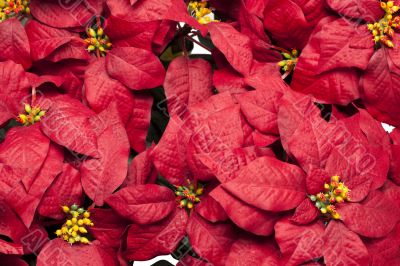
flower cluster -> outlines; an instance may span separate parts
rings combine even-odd
[[[400,2],[388,0],[272,0],[266,1],[210,0],[106,0],[102,1],[0,0],[0,265],[94,265],[120,266],[153,259],[162,255],[173,255],[179,265],[249,266],[258,265],[372,265],[400,265],[400,130],[400,34]]]

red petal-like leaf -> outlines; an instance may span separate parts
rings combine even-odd
[[[130,116],[130,113],[133,107],[134,101],[134,97],[131,91],[115,79],[110,78],[106,70],[104,57],[94,61],[90,64],[85,72],[85,95],[89,105],[95,112],[99,113],[106,109],[111,102],[116,102],[117,109],[123,123],[126,124]]]
[[[261,210],[250,205],[233,196],[228,192],[221,187],[216,187],[210,194],[222,207],[233,222],[240,227],[254,234],[261,235],[269,235],[273,233],[275,223],[279,216],[273,213]]]
[[[108,196],[122,184],[127,174],[129,151],[129,142],[124,128],[116,111],[116,106],[112,104],[96,117],[92,117],[91,124],[97,128],[99,159],[94,159],[85,160],[80,167],[81,175],[82,185],[87,195],[99,206],[103,205],[104,199]]]
[[[140,185],[127,187],[120,190],[107,198],[105,202],[120,215],[138,224],[148,224],[160,221],[169,215],[177,206],[174,193],[171,189],[155,184],[148,184],[146,185]]]
[[[225,223],[227,224],[221,223],[213,224],[205,220],[195,213],[191,213],[187,227],[187,233],[191,244],[195,252],[200,256],[217,266],[226,265],[226,261],[231,246],[237,238],[231,224]]]
[[[244,266],[245,265],[273,266],[278,266],[278,261],[279,253],[277,248],[275,244],[269,239],[256,239],[253,237],[241,237],[231,247],[229,255],[226,262],[226,265],[236,265],[239,263]]]
[[[293,209],[305,199],[305,176],[303,171],[297,166],[282,162],[274,158],[266,157],[261,157],[252,162],[242,170],[237,178],[222,185],[232,194],[253,206],[266,210],[273,211],[281,211]]]
[[[306,224],[308,224],[312,222],[317,218],[319,214],[319,210],[317,209],[309,198],[305,198],[301,204],[297,207],[294,214],[293,215],[289,220],[293,222],[301,225]]]
[[[37,266],[46,266],[51,265],[55,266],[68,265],[79,265],[84,262],[100,266],[115,266],[119,265],[116,254],[111,248],[107,248],[100,245],[99,241],[95,241],[89,245],[70,245],[65,241],[59,238],[52,240],[45,245],[39,254],[37,260]]]
[[[61,219],[65,217],[65,215],[62,211],[60,206],[76,204],[80,204],[82,201],[82,187],[80,181],[80,175],[79,171],[69,164],[64,164],[62,174],[59,175],[52,184],[43,197],[38,208],[39,214],[43,216],[48,217],[55,219]]]
[[[206,196],[201,197],[201,204],[197,205],[196,208],[196,212],[209,221],[212,222],[227,221],[228,217],[223,208],[214,198],[208,195]]]
[[[17,63],[23,65],[24,68],[27,69],[31,66],[31,61],[30,48],[27,35],[23,26],[20,21],[14,18],[10,18],[0,24],[0,39],[2,40],[0,44],[0,61],[12,60]]]
[[[159,255],[166,255],[171,253],[175,249],[179,242],[184,236],[188,217],[186,211],[182,209],[183,210],[178,210],[163,220],[157,223],[149,225],[131,225],[127,236],[126,245],[123,255],[130,260],[148,260]]]
[[[123,47],[111,49],[106,58],[106,65],[109,75],[122,83],[129,88],[135,90],[148,89],[156,87],[163,83],[165,75],[165,71],[159,59],[151,52],[143,49],[132,47]]]
[[[175,58],[170,64],[165,78],[164,85],[167,101],[168,99],[168,110],[170,115],[176,114],[182,116],[190,106],[197,103],[205,100],[213,95],[212,90],[212,72],[211,65],[206,61],[202,59],[190,59],[185,56],[180,56],[182,57]]]
[[[287,257],[286,265],[299,265],[311,260],[322,256],[324,245],[323,238],[324,228],[323,224],[317,221],[307,226],[301,226],[291,223],[287,217],[276,223],[275,228],[275,238],[283,255]]]
[[[323,237],[324,241],[324,260],[327,265],[368,265],[369,259],[369,255],[367,250],[364,244],[360,238],[357,234],[347,229],[345,225],[338,221],[331,221],[326,228],[325,233]]]
[[[86,155],[96,157],[98,156],[96,135],[89,122],[89,117],[95,114],[93,111],[87,108],[81,102],[64,95],[62,96],[58,96],[50,100],[51,104],[48,111],[41,121],[40,125],[43,132],[46,135],[53,141],[73,151]]]
[[[250,40],[246,35],[242,34],[235,29],[229,24],[221,22],[211,23],[208,26],[211,36],[213,43],[225,56],[234,69],[241,73],[242,75],[246,76],[250,73],[250,69],[252,65],[253,57],[251,49]]]
[[[139,154],[134,158],[129,166],[128,171],[128,175],[124,183],[124,186],[130,186],[143,185],[149,183],[153,183],[156,179],[157,174],[151,161],[150,154],[153,148],[151,147],[143,152]]]
[[[341,216],[341,219],[349,229],[363,236],[375,238],[386,236],[394,227],[400,218],[400,210],[394,207],[395,206],[381,191],[372,191],[369,195],[362,203],[348,203],[339,205],[338,212]]]
[[[364,20],[368,22],[374,22],[378,20],[384,16],[384,12],[380,6],[381,5],[374,0],[327,0],[329,7],[341,15],[356,19],[360,19]]]

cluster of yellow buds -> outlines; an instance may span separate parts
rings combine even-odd
[[[335,219],[339,219],[340,217],[339,213],[336,211],[335,204],[337,203],[339,204],[350,200],[350,191],[348,187],[344,185],[344,183],[340,181],[340,177],[336,175],[331,177],[331,181],[329,184],[327,183],[324,184],[324,192],[321,192],[316,195],[311,195],[310,198],[314,203],[315,201],[315,206],[319,209],[322,214],[326,215]]]
[[[181,208],[185,208],[188,210],[194,209],[194,205],[200,202],[200,200],[199,196],[203,194],[204,188],[203,184],[198,183],[195,185],[188,180],[187,181],[188,185],[186,186],[176,186],[176,190],[175,193],[177,197],[177,202],[179,203],[179,207]]]
[[[30,14],[29,1],[25,0],[0,0],[0,22],[1,22],[11,17],[17,16],[23,14]]]
[[[298,59],[298,51],[297,49],[293,49],[289,54],[289,52],[285,52],[281,53],[284,59],[282,61],[278,62],[278,64],[284,72],[289,72],[293,71],[297,63]]]
[[[24,107],[26,113],[24,114],[19,114],[15,120],[25,126],[33,124],[36,122],[40,121],[43,116],[44,116],[46,112],[45,111],[40,109],[40,107],[32,107],[31,105],[27,104],[25,104]]]
[[[385,12],[384,16],[379,22],[371,23],[367,25],[368,29],[373,33],[374,39],[373,37],[375,43],[380,43],[388,47],[392,48],[395,46],[391,40],[393,37],[395,29],[400,29],[400,16],[394,16],[395,13],[399,11],[400,7],[395,5],[393,1],[388,1],[386,2],[380,2],[381,7]]]
[[[96,30],[92,28],[88,28],[86,31],[87,37],[84,41],[86,48],[89,53],[93,52],[96,53],[97,57],[104,56],[105,56],[108,51],[112,48],[112,44],[109,39],[107,35],[104,34],[104,32],[103,28],[99,27]]]
[[[74,204],[69,207],[67,206],[62,206],[63,212],[67,214],[68,218],[61,228],[61,229],[56,230],[55,234],[70,244],[80,243],[84,244],[88,244],[91,242],[84,235],[88,233],[86,228],[94,225],[90,218],[90,212]]]
[[[218,22],[218,20],[215,20],[215,14],[214,14],[212,9],[208,6],[208,1],[202,0],[204,1],[190,1],[188,5],[188,11],[190,15],[196,19],[199,23],[203,25],[212,22]]]

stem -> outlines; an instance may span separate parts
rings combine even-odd
[[[32,87],[32,93],[31,102],[31,106],[35,106],[36,98],[36,88],[34,87]]]
[[[198,41],[189,36],[184,37],[191,41],[197,44],[211,53],[212,51],[212,50]]]

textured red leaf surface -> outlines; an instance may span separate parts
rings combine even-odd
[[[49,110],[41,121],[40,125],[43,133],[56,143],[80,154],[97,157],[98,156],[97,145],[97,139],[94,131],[89,122],[89,117],[95,114],[93,111],[87,108],[81,103],[75,99],[62,95],[64,96],[58,96],[50,100],[51,104]]]
[[[116,106],[112,104],[97,116],[91,119],[90,124],[96,128],[99,156],[98,160],[95,158],[84,161],[80,167],[82,186],[86,194],[99,206],[103,205],[104,199],[107,197],[122,184],[127,175],[129,152],[129,143],[126,132],[116,111]]]
[[[80,204],[82,201],[82,187],[80,183],[80,175],[79,171],[75,169],[72,165],[65,163],[63,167],[63,171],[54,181],[51,186],[46,192],[43,197],[39,205],[38,210],[39,214],[43,216],[48,217],[55,219],[62,219],[66,216],[62,211],[60,206],[76,204]]]
[[[274,225],[279,217],[278,215],[273,213],[256,208],[231,195],[230,193],[226,191],[220,186],[213,190],[210,194],[222,207],[225,211],[229,218],[238,226],[246,230],[247,231],[257,235],[269,235],[273,233]]]
[[[117,107],[118,114],[119,114],[123,123],[126,124],[130,116],[130,111],[132,110],[134,103],[134,97],[131,91],[118,81],[109,76],[106,70],[104,57],[94,61],[90,64],[85,72],[85,95],[90,107],[96,112],[99,113],[107,108],[111,102],[115,102]]]
[[[31,65],[30,48],[27,35],[24,28],[21,23],[16,19],[12,18],[7,20],[0,24],[0,39],[2,40],[0,44],[0,61],[12,60],[17,63],[22,65],[27,70]]]
[[[364,244],[361,240],[359,236],[355,233],[351,231],[344,225],[338,221],[331,221],[326,228],[325,233],[323,237],[324,241],[324,259],[327,265],[368,265],[369,260],[369,256],[368,251]]]
[[[120,190],[107,198],[106,203],[112,207],[118,214],[138,224],[148,224],[160,221],[171,213],[177,206],[174,193],[171,189],[154,184],[149,184],[145,185],[140,185],[127,187]]]
[[[320,213],[318,209],[314,206],[313,202],[308,198],[305,198],[301,204],[296,208],[295,212],[291,218],[290,217],[290,221],[294,222],[294,223],[302,225],[303,224],[308,224],[312,222],[317,218]]]
[[[323,224],[318,221],[306,226],[301,226],[293,224],[288,218],[284,218],[276,223],[275,228],[275,238],[283,255],[288,257],[287,260],[286,265],[298,265],[311,260],[322,256],[324,245],[323,238],[324,228]]]
[[[190,59],[184,56],[182,56],[174,59],[169,66],[167,72],[164,83],[164,87],[168,104],[168,110],[170,115],[183,115],[191,105],[192,105],[205,100],[209,97],[213,95],[212,90],[212,71],[211,66],[205,59]]]
[[[129,166],[128,171],[128,175],[124,182],[124,185],[129,186],[143,185],[147,183],[152,183],[152,181],[155,181],[157,174],[150,158],[150,154],[153,148],[150,148],[145,151],[139,154],[134,158]]]
[[[40,169],[48,153],[50,142],[48,138],[40,131],[39,125],[34,125],[29,127],[15,127],[9,130],[5,139],[0,145],[0,162],[10,166],[14,169],[19,169],[24,172],[19,177],[23,182],[28,191]]]
[[[235,241],[230,250],[226,263],[226,265],[237,265],[237,263],[244,265],[250,265],[271,266],[278,265],[278,261],[279,253],[275,244],[269,239],[258,239],[253,237],[247,236],[249,237],[242,237]]]
[[[360,85],[361,96],[370,114],[374,116],[377,119],[395,126],[399,126],[399,116],[400,112],[399,105],[397,103],[400,98],[400,92],[397,85],[400,81],[400,65],[398,64],[400,48],[400,38],[396,35],[393,40],[395,47],[392,49],[383,48],[375,52],[370,61],[367,68],[362,77]]]
[[[234,69],[240,73],[245,76],[250,73],[250,69],[252,65],[253,57],[251,49],[250,40],[246,35],[240,33],[229,24],[225,23],[211,23],[208,27],[210,32],[213,43],[225,56]]]
[[[19,111],[23,108],[23,103],[28,100],[23,97],[27,97],[29,92],[30,86],[29,82],[25,75],[23,67],[11,61],[7,61],[5,62],[0,62],[0,87],[2,88],[0,94],[0,109],[1,113],[0,118],[0,125],[12,118],[17,116]]]
[[[110,248],[102,247],[98,241],[93,242],[91,245],[71,245],[59,238],[50,241],[43,247],[42,251],[38,254],[37,265],[39,266],[56,265],[54,266],[69,265],[78,265],[83,263],[83,262],[101,266],[108,266],[119,265],[116,256],[115,252]]]
[[[0,215],[2,222],[0,225],[0,235],[5,236],[11,239],[15,243],[12,243],[5,241],[0,242],[1,249],[8,250],[4,253],[17,254],[23,254],[23,246],[18,244],[20,243],[20,239],[29,231],[22,222],[8,205],[2,199],[0,202]]]
[[[353,1],[347,0],[341,1],[343,0],[327,0],[327,3],[331,9],[342,15],[352,18],[358,19],[362,19],[369,22],[374,22],[380,19],[384,14],[384,12],[376,1],[372,0],[359,0]]]
[[[222,185],[227,190],[245,202],[256,207],[266,210],[273,211],[280,211],[292,209],[302,202],[305,196],[305,176],[302,170],[296,166],[285,163],[273,158],[265,157],[261,157],[252,162],[243,169],[237,178]]]
[[[106,67],[109,74],[112,78],[116,79],[129,88],[135,90],[148,89],[156,87],[162,84],[165,76],[165,71],[159,59],[152,53],[143,49],[132,47],[123,47],[111,49],[106,58]]]
[[[51,0],[47,0],[43,1],[39,0],[33,0],[29,2],[32,15],[41,22],[48,25],[52,27],[61,28],[83,27],[91,18],[93,14],[89,11],[93,10],[88,8],[84,5],[83,1],[78,3],[74,2],[55,2]]]
[[[112,210],[108,209],[90,208],[91,218],[94,222],[94,226],[89,228],[90,234],[97,240],[101,242],[103,246],[105,246],[117,249],[119,248],[121,243],[121,239],[126,229],[130,222],[124,219],[123,219]]]
[[[58,48],[68,43],[72,40],[74,36],[70,32],[66,30],[49,27],[33,20],[28,22],[26,26],[27,35],[29,39],[29,43],[32,50],[31,54],[33,60],[37,60],[44,59],[52,53]]]
[[[202,197],[201,198],[201,204],[196,205],[196,212],[204,218],[211,222],[227,221],[228,217],[220,203],[216,201],[213,197],[210,197],[210,194]]]
[[[205,220],[195,213],[191,213],[187,227],[187,233],[191,244],[195,252],[200,256],[217,266],[221,265],[225,265],[229,252],[231,246],[237,238],[233,229],[232,225],[225,223],[220,223],[214,224]]]
[[[400,215],[399,213],[399,209],[393,207],[392,201],[379,191],[372,191],[369,195],[362,203],[350,203],[339,206],[338,211],[340,214],[344,224],[351,230],[363,236],[376,238],[379,237],[383,237],[389,234],[399,220]]]
[[[179,242],[184,236],[188,218],[186,211],[177,209],[176,211],[166,218],[158,223],[147,225],[138,225],[132,224],[129,229],[127,236],[126,244],[124,254],[129,260],[148,260],[156,256],[170,254],[175,249]]]

